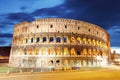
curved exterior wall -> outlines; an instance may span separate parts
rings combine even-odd
[[[23,22],[19,24],[15,25],[14,29],[14,33],[12,42],[12,46],[10,55],[9,64],[11,67],[30,68],[55,68],[63,68],[68,69],[84,67],[94,67],[101,66],[106,64],[108,60],[110,51],[110,43],[109,36],[105,30],[100,27],[96,25],[81,21],[68,19],[58,18],[46,18],[44,19],[38,19],[32,22]]]

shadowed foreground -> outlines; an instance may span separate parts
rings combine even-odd
[[[101,69],[103,70],[88,71],[74,71],[58,72],[41,72],[43,73],[38,72],[40,73],[36,72],[35,74],[35,72],[31,73],[30,72],[28,73],[18,73],[4,74],[0,74],[0,80],[119,80],[120,78],[120,70],[106,69]]]

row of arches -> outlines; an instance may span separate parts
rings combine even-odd
[[[25,37],[21,37],[17,40],[13,40],[13,44],[17,45],[18,44],[23,45],[21,44],[25,45],[23,44],[36,43],[34,44],[41,43],[55,43],[53,44],[58,43],[64,43],[73,44],[82,45],[80,44],[85,45],[98,46],[102,47],[107,48],[107,44],[106,43],[99,40],[87,38],[83,38],[79,37],[75,38],[74,36],[69,37],[67,36],[60,37],[62,36],[55,36],[57,37],[52,36],[46,37],[48,36],[43,36],[41,37],[28,37],[30,38]]]
[[[104,54],[108,54],[106,53],[108,52],[99,50],[95,49],[90,49],[82,48],[84,49],[79,49],[72,47],[71,48],[65,47],[61,48],[63,47],[55,47],[57,48],[51,47],[40,47],[42,48],[37,47],[35,48],[26,48],[24,49],[20,48],[18,52],[21,53],[18,55],[101,55],[102,57],[103,53],[104,52]],[[15,51],[14,53],[16,53]]]
[[[36,67],[45,68],[43,67],[52,68],[59,68],[57,67],[63,68],[76,69],[74,68],[79,69],[81,68],[79,67],[96,67],[101,65],[99,64],[103,62],[102,61],[93,59],[86,59],[72,60],[73,59],[69,60],[65,59],[66,60],[62,59],[64,60],[60,59],[20,59],[19,62],[19,67],[31,67],[38,68]]]

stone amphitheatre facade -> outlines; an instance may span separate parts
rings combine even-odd
[[[101,66],[107,64],[109,58],[110,50],[110,41],[108,33],[103,29],[100,27],[96,25],[81,21],[69,19],[57,18],[45,18],[43,19],[38,19],[32,22],[27,22],[27,21],[17,24],[14,28],[14,32],[12,41],[12,45],[9,62],[9,66],[13,67],[26,68],[40,68],[40,69],[44,68],[65,69],[78,69],[82,67],[94,67]]]

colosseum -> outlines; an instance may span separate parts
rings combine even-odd
[[[27,21],[17,24],[14,28],[14,32],[12,41],[12,45],[9,62],[9,66],[13,67],[26,68],[34,68],[45,69],[43,68],[52,69],[77,69],[89,67],[97,67],[102,66],[107,64],[109,60],[110,50],[110,41],[108,33],[102,28],[98,26],[87,22],[76,20],[60,18],[44,18],[42,19],[36,19],[35,21],[31,22],[27,22]]]

